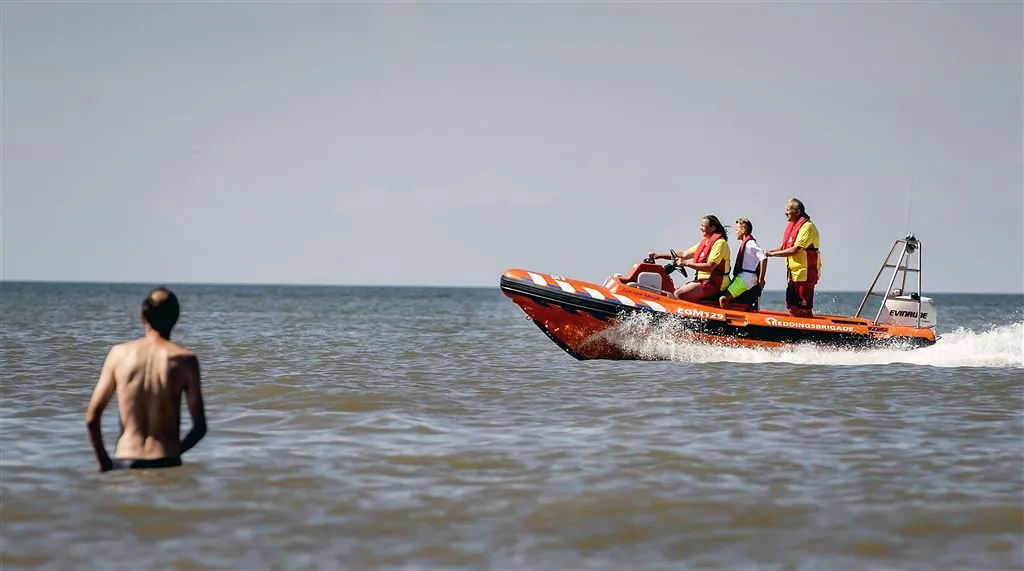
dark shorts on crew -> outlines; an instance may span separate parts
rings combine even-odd
[[[752,288],[745,291],[731,301],[734,303],[749,306],[753,309],[758,309],[759,305],[759,301],[762,291],[762,287],[758,284]]]
[[[786,307],[791,308],[796,307],[800,308],[813,309],[813,301],[815,284],[808,282],[796,282],[790,281],[787,286],[786,295]]]
[[[112,460],[113,465],[112,470],[123,469],[143,469],[164,468],[177,467],[182,465],[181,459],[177,457],[167,457],[169,458],[149,459],[134,459],[118,458]]]

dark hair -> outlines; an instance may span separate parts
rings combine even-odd
[[[724,235],[728,233],[725,228],[718,218],[714,215],[707,215],[702,218],[709,221],[713,228],[712,234],[722,234]]]
[[[180,314],[179,302],[175,294],[164,286],[160,286],[150,291],[142,303],[142,314],[147,323],[155,330],[165,337],[169,336],[171,329],[175,326]]]
[[[809,220],[810,216],[806,213],[805,207],[802,201],[796,198],[791,198],[789,202],[793,203],[798,209],[800,214],[807,217]]]

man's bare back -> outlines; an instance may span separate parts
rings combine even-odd
[[[204,406],[201,391],[198,359],[192,352],[169,341],[171,327],[177,322],[178,308],[176,296],[163,288],[156,288],[144,301],[142,318],[147,330],[144,338],[114,345],[108,353],[86,414],[87,425],[101,472],[118,467],[165,467],[181,465],[180,456],[190,449],[206,434],[206,424]],[[108,455],[103,444],[100,423],[103,411],[116,391],[122,429],[112,459]],[[183,392],[193,421],[193,428],[184,440],[180,440],[180,405]]]

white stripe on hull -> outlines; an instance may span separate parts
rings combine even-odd
[[[593,297],[597,299],[604,300],[605,296],[598,291],[588,287],[582,288],[589,294]]]
[[[661,305],[656,302],[648,300],[641,300],[641,302],[649,306],[656,311],[662,312],[666,312],[666,309]]]

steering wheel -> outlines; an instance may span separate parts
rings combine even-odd
[[[664,265],[664,269],[667,275],[670,275],[674,270],[678,269],[684,277],[688,277],[688,275],[685,267],[681,266],[677,266],[674,261],[678,257],[674,249],[670,249],[670,253],[673,261],[668,263]]]

